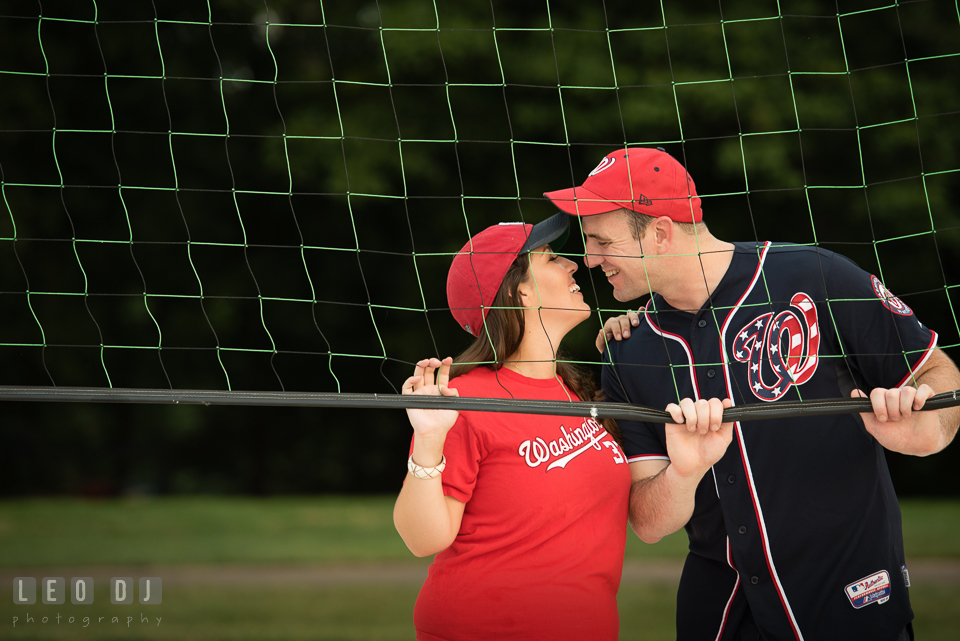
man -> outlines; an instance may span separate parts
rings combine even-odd
[[[581,186],[544,194],[560,209],[579,218],[585,242],[585,265],[601,269],[621,302],[652,294],[641,318],[609,321],[597,341],[601,352],[612,337],[602,375],[603,388],[612,400],[661,407],[665,399],[684,399],[686,426],[621,421],[625,451],[631,464],[630,524],[641,539],[651,543],[685,526],[691,545],[678,590],[678,640],[870,639],[890,641],[913,638],[899,509],[882,448],[919,456],[937,453],[953,440],[960,418],[960,409],[917,412],[932,394],[960,388],[960,372],[936,345],[937,335],[919,322],[911,309],[848,259],[820,248],[762,242],[730,243],[714,238],[704,223],[695,184],[681,165],[661,149],[628,148],[607,155]],[[739,404],[868,395],[873,407],[871,414],[752,421],[732,426],[732,435],[720,422],[720,397]]]

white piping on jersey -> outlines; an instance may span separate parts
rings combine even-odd
[[[738,421],[735,425],[735,430],[737,437],[760,530],[766,562],[778,594],[797,640],[803,641],[803,637],[777,572],[769,544],[769,539],[752,472],[752,468],[746,448],[741,425]],[[764,245],[752,280],[737,302],[730,310],[723,324],[720,335],[720,347],[728,396],[734,403],[729,362],[726,351],[725,334],[733,318],[756,285],[762,273],[763,267],[770,248],[771,244],[768,240]]]
[[[938,336],[935,331],[931,330],[932,336],[931,341],[927,348],[925,353],[921,360],[912,368],[896,387],[898,389],[907,384],[910,380],[914,378],[916,372],[925,364],[932,354],[934,349],[937,345],[938,341]]]
[[[653,454],[651,455],[641,455],[627,458],[627,462],[631,463],[654,460],[659,460],[670,461],[669,457],[664,455]]]
[[[726,540],[727,560],[728,564],[736,573],[736,581],[724,609],[720,627],[717,635],[714,641],[720,641],[728,621],[729,613],[730,609],[738,590],[740,583],[740,576],[733,562],[731,545],[728,536]]]
[[[666,337],[679,343],[682,347],[688,359],[690,375],[696,401],[700,399],[700,392],[695,373],[694,361],[690,347],[681,336],[662,330],[653,323],[649,311],[652,299],[645,308],[648,313],[644,315],[648,324],[654,332],[662,337]],[[737,574],[735,585],[724,609],[716,641],[721,638],[727,622],[729,611],[740,584],[739,573],[733,564],[732,553],[729,543],[729,537],[727,537],[727,556],[728,564]],[[711,472],[713,476],[715,490],[719,500],[719,492],[715,468],[711,465]],[[637,457],[627,460],[630,462],[637,460],[653,460],[655,457]],[[669,461],[669,457],[658,457],[658,459]]]
[[[662,337],[665,337],[680,343],[688,359],[690,376],[693,387],[696,401],[700,399],[700,394],[694,368],[694,363],[691,350],[689,346],[684,339],[680,336],[658,328],[651,320],[650,307],[652,303],[652,297],[645,307],[645,318],[648,324],[653,330],[657,334]]]

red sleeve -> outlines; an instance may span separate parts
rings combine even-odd
[[[471,499],[476,482],[481,461],[484,456],[484,449],[479,436],[472,425],[473,412],[462,412],[447,436],[443,450],[445,461],[445,468],[442,474],[443,494],[465,503]],[[410,448],[411,454],[413,449],[413,437]],[[404,482],[410,478],[408,474]]]

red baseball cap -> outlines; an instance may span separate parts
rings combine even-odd
[[[511,265],[519,255],[552,242],[552,249],[559,249],[569,236],[569,216],[561,212],[535,225],[520,223],[503,223],[489,227],[472,237],[454,257],[447,279],[447,298],[451,312],[461,327],[475,336],[479,336],[484,320]]]
[[[702,221],[701,201],[697,194],[694,182],[683,166],[661,148],[644,148],[637,147],[618,150],[607,155],[588,176],[582,186],[544,193],[558,208],[571,215],[590,216],[624,208],[655,217],[666,216],[677,222],[691,223]]]

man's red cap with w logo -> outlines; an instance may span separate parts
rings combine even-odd
[[[624,208],[655,217],[667,216],[676,222],[700,222],[702,218],[701,203],[692,178],[678,162],[661,148],[637,148],[622,149],[609,154],[595,167],[582,186],[544,193],[562,211],[575,216],[590,216]]]

